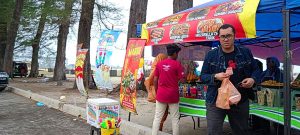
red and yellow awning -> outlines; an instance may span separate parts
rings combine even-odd
[[[256,38],[255,18],[257,7],[260,0],[234,0],[232,1],[207,7],[196,9],[189,11],[175,14],[150,23],[143,24],[142,31],[142,38],[147,40],[147,45],[155,45],[175,43],[185,42],[189,42],[212,41],[218,39],[217,31],[221,25],[225,24],[229,24],[233,25],[236,29],[236,39],[245,38]]]

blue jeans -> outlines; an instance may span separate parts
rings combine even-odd
[[[206,106],[207,110],[206,115],[207,119],[207,123],[208,135],[223,135],[223,125],[226,114],[227,115],[232,130],[232,134],[235,135],[250,135],[249,126],[248,128],[249,108],[249,101],[247,100],[245,101],[229,107],[232,109],[226,110],[218,108],[217,108],[215,103],[211,104],[207,103]]]

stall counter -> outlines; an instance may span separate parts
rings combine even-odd
[[[180,114],[188,116],[199,117],[205,118],[206,116],[206,111],[205,100],[199,99],[185,98],[181,97],[180,100],[179,106],[179,110]],[[282,124],[284,123],[284,117],[283,108],[281,107],[271,107],[263,106],[256,104],[251,104],[250,107],[250,113],[251,115],[255,115],[274,122]],[[300,112],[292,110],[291,115],[291,127],[296,129],[300,130]]]

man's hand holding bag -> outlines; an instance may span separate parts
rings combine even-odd
[[[217,107],[223,109],[230,109],[230,105],[234,104],[238,104],[238,103],[241,99],[241,94],[239,92],[231,82],[228,76],[228,78],[223,79],[221,86],[218,90],[218,95],[217,99],[216,104]],[[233,74],[232,69],[233,68],[229,68],[226,70],[226,74],[231,75]]]

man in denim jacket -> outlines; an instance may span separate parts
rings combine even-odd
[[[228,119],[231,126],[233,135],[246,135],[250,134],[248,128],[249,107],[249,103],[248,98],[253,98],[254,94],[252,88],[260,74],[258,67],[256,63],[250,50],[242,46],[238,46],[234,45],[235,35],[235,30],[233,26],[228,24],[224,24],[219,28],[218,33],[220,40],[221,45],[217,48],[209,51],[205,58],[202,69],[201,74],[201,79],[204,83],[208,84],[208,88],[206,96],[207,119],[208,135],[223,135],[223,123],[226,115],[228,115]],[[220,109],[216,107],[216,101],[218,93],[218,89],[220,86],[223,79],[228,78],[234,84],[241,94],[241,98],[240,102],[236,105],[231,105],[229,110]],[[233,71],[233,75],[229,75],[225,73],[225,72],[228,67],[232,67]]]

